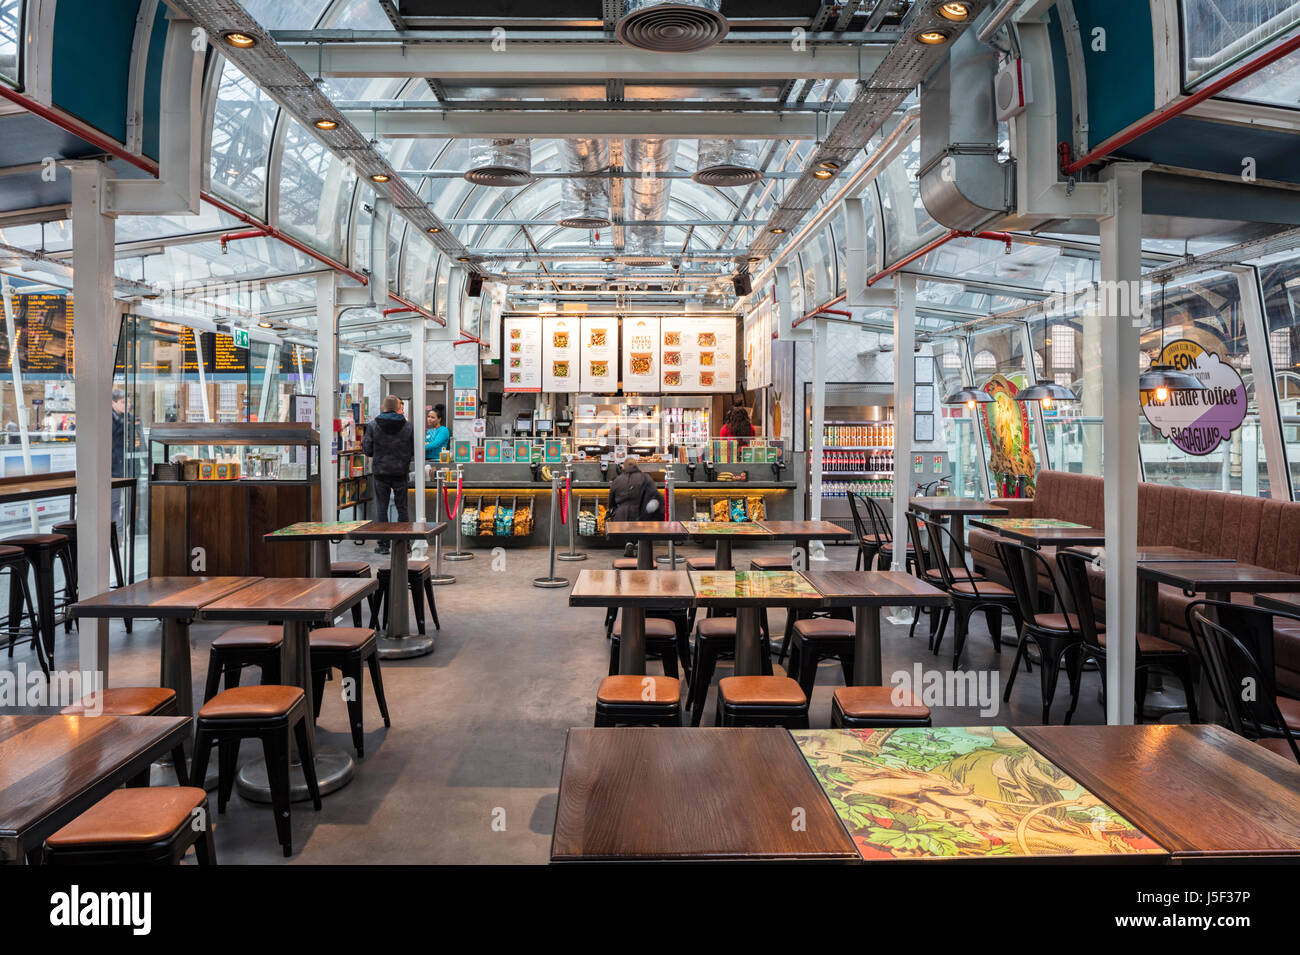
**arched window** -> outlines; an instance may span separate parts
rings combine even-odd
[[[982,350],[975,355],[974,360],[974,368],[976,372],[991,372],[997,370],[997,359],[993,352],[986,350]]]

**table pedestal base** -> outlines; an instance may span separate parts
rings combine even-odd
[[[474,553],[466,551],[455,551],[443,554],[443,560],[455,562],[460,561],[466,561],[474,559]]]
[[[377,639],[377,656],[382,660],[406,659],[428,655],[434,652],[435,644],[432,637],[416,634],[410,634],[399,636],[382,635]]]
[[[569,586],[569,579],[561,577],[538,577],[533,580],[533,586],[546,589],[557,589]]]
[[[322,796],[335,792],[352,780],[356,765],[351,755],[345,751],[332,747],[321,747],[317,749],[316,766],[319,788]],[[239,793],[250,801],[270,804],[271,796],[265,759],[260,757],[242,767],[237,776],[236,783]],[[295,758],[291,759],[290,772],[290,802],[304,802],[310,799],[300,762]]]
[[[656,562],[661,565],[668,565],[670,564],[675,567],[684,563],[686,559],[681,556],[677,556],[674,558],[667,555],[662,555],[657,557],[656,558]]]
[[[561,553],[556,555],[556,560],[567,561],[583,561],[588,559],[588,555],[584,553]]]
[[[437,574],[431,576],[431,584],[435,586],[441,586],[454,584],[456,579],[453,575],[443,573]]]

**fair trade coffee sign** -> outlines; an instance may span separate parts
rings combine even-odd
[[[1199,456],[1211,453],[1241,425],[1247,412],[1246,386],[1237,370],[1198,344],[1187,339],[1169,343],[1162,351],[1158,361],[1195,376],[1204,386],[1204,390],[1171,390],[1162,402],[1153,390],[1140,392],[1143,412],[1152,426],[1184,452]]]

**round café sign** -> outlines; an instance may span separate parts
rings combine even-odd
[[[1159,361],[1193,375],[1205,386],[1203,390],[1171,390],[1164,401],[1158,401],[1154,391],[1140,392],[1143,411],[1151,425],[1183,451],[1193,455],[1205,455],[1212,452],[1242,424],[1247,410],[1247,396],[1243,381],[1237,370],[1193,341],[1179,340],[1170,343],[1162,350]]]

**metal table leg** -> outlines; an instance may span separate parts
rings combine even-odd
[[[651,539],[642,539],[637,542],[637,568],[640,570],[653,570],[656,566],[654,551],[654,541]]]
[[[739,676],[762,675],[760,635],[760,615],[763,608],[755,607],[738,607],[736,611],[737,616],[735,660],[735,675]]]
[[[391,549],[389,592],[387,597],[388,609],[388,624],[385,634],[378,639],[378,656],[382,660],[411,658],[431,654],[434,650],[434,639],[430,636],[409,633],[408,594],[408,545],[406,541],[393,541]]]
[[[190,621],[179,619],[162,619],[161,669],[160,685],[175,691],[179,714],[190,718],[194,713],[191,664],[191,648],[189,640]],[[192,752],[192,738],[187,738],[184,745],[187,755]]]
[[[733,569],[732,564],[732,544],[731,540],[725,537],[719,537],[716,542],[715,547],[715,571],[729,571]]]
[[[645,609],[641,607],[626,606],[621,609],[622,623],[620,639],[619,674],[645,675],[646,670],[645,623]]]
[[[310,544],[310,557],[309,576],[317,578],[328,578],[332,577],[332,571],[329,548],[329,542],[325,540],[312,540]]]
[[[855,617],[855,640],[854,685],[865,686],[882,686],[882,661],[880,615],[880,608],[872,606],[861,606],[856,608]]]

